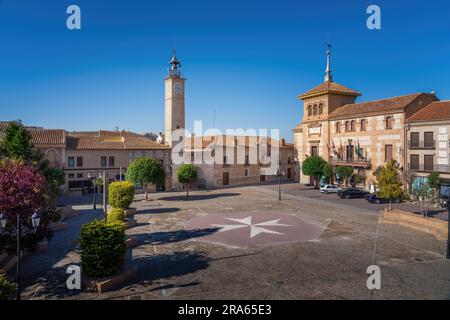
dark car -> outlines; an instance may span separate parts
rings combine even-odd
[[[372,203],[380,204],[381,203],[389,203],[389,199],[383,198],[380,197],[375,194],[367,194],[365,197],[366,200]],[[395,203],[400,203],[401,201],[401,199],[395,198],[397,199],[392,199],[392,202]]]
[[[347,198],[345,199],[354,198],[364,198],[370,192],[365,191],[365,190],[353,188],[349,188],[349,189],[342,190],[338,195],[342,198]]]

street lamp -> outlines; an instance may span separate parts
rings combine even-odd
[[[281,171],[280,165],[277,170],[278,181],[278,185],[279,201],[281,201],[281,178],[284,174],[285,173]]]
[[[20,244],[21,232],[20,215],[18,212],[16,223],[16,251],[17,258],[16,271],[17,293],[16,299],[21,301],[20,280],[20,267],[21,254],[20,256],[21,250]],[[41,217],[37,211],[34,211],[31,217],[32,226],[36,231],[40,224]],[[0,215],[0,231],[1,233],[6,226],[7,220],[5,214],[1,212]]]
[[[447,259],[450,259],[450,204],[447,204],[448,210],[448,228],[447,245]]]
[[[5,228],[7,219],[6,218],[5,214],[2,212],[0,212],[0,231],[1,231]]]

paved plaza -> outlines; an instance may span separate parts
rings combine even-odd
[[[65,286],[67,265],[80,264],[77,237],[81,224],[101,216],[101,211],[94,212],[88,200],[78,200],[75,209],[80,210],[80,216],[66,220],[70,227],[56,233],[46,252],[25,258],[23,263],[25,292],[23,298],[34,299],[241,299],[450,299],[450,261],[445,259],[446,241],[437,241],[434,236],[395,225],[379,224],[380,210],[359,207],[347,201],[325,201],[319,197],[311,197],[312,193],[304,194],[299,184],[283,184],[282,201],[278,201],[277,185],[250,186],[207,191],[193,191],[187,199],[184,193],[161,193],[151,194],[152,201],[143,201],[139,195],[132,206],[138,209],[136,226],[127,230],[127,236],[137,239],[137,246],[132,249],[133,261],[139,267],[136,278],[113,291],[100,294],[84,291],[70,291]],[[367,290],[367,266],[376,264],[381,268],[381,290]]]

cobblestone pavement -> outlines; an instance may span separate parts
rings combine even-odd
[[[296,185],[284,185],[283,200],[279,203],[277,189],[273,186],[253,186],[207,191],[193,191],[187,199],[183,193],[158,193],[152,195],[152,201],[137,200],[132,205],[138,209],[136,216],[138,224],[127,231],[128,236],[136,238],[139,245],[133,249],[133,258],[139,269],[137,278],[114,291],[101,294],[86,292],[69,292],[65,287],[66,276],[64,267],[71,263],[80,263],[76,244],[65,250],[54,251],[50,245],[45,257],[35,255],[26,259],[24,268],[36,269],[27,275],[24,298],[115,299],[359,299],[450,299],[450,263],[445,257],[446,243],[426,234],[398,226],[378,224],[379,211],[355,207],[339,202],[324,201],[318,198],[308,198],[288,191],[295,189]],[[256,246],[228,246],[224,243],[218,244],[203,242],[201,238],[211,234],[211,227],[189,228],[189,221],[218,214],[228,214],[255,215],[259,212],[272,213],[277,216],[291,216],[321,227],[320,235],[306,241]],[[366,286],[367,267],[373,263],[381,267],[381,290],[369,291]],[[94,218],[88,210],[82,213],[87,220]],[[73,231],[80,224],[73,223]],[[70,237],[59,236],[69,242]],[[36,261],[40,261],[39,268],[35,267]],[[69,232],[70,228],[60,233]]]

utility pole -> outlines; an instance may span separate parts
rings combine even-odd
[[[106,180],[107,180],[106,172],[107,171],[103,170],[103,204],[104,216],[106,220],[107,214],[107,184]]]

